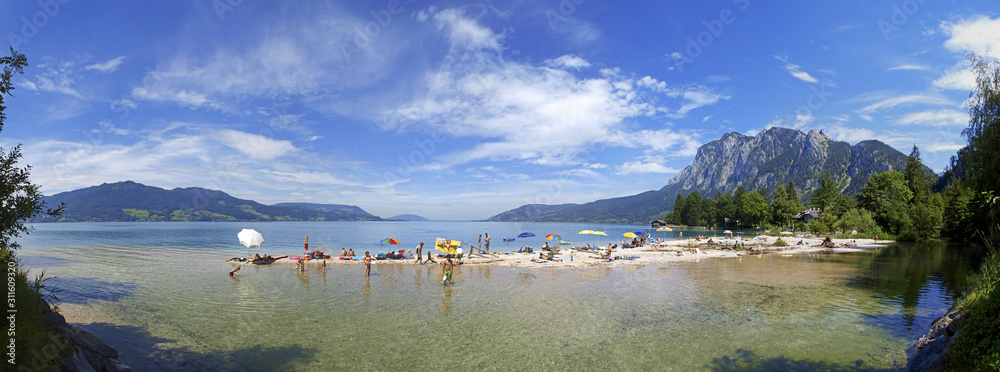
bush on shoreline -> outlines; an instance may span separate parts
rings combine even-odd
[[[955,306],[964,309],[965,318],[958,322],[959,332],[955,335],[954,343],[946,353],[942,361],[943,370],[981,371],[1000,371],[1000,340],[996,336],[1000,331],[1000,292],[997,287],[1000,283],[1000,252],[994,245],[988,245],[989,253],[980,268],[980,272],[970,278],[970,288]]]
[[[47,305],[44,293],[48,292],[55,301],[54,294],[59,290],[46,287],[44,273],[37,275],[34,281],[28,281],[28,271],[17,265],[14,280],[14,302],[17,311],[14,332],[16,343],[14,365],[32,370],[58,370],[60,362],[72,355],[73,348],[45,317]],[[6,251],[2,260],[5,268],[13,259],[13,255]]]

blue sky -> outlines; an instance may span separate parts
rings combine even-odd
[[[1000,17],[996,1],[676,1],[624,3],[590,0],[464,2],[395,1],[257,2],[232,0],[148,2],[0,1],[0,21],[8,44],[27,55],[31,66],[18,78],[0,143],[5,149],[21,142],[34,179],[49,194],[128,179],[159,187],[206,187],[266,203],[298,201],[357,205],[384,218],[408,212],[436,219],[481,219],[527,203],[577,203],[657,189],[692,161],[698,146],[731,131],[752,135],[771,126],[824,130],[832,139],[855,143],[868,139],[880,140],[906,153],[916,143],[926,164],[939,172],[965,140],[960,134],[968,119],[963,106],[973,82],[965,54],[1000,51]]]

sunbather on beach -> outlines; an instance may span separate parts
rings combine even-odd
[[[342,249],[340,255],[342,257],[349,255],[346,253],[348,253],[346,249],[346,248],[341,247],[343,248]]]
[[[351,257],[355,256],[355,251],[354,253],[353,248],[348,251],[348,256],[352,256]]]

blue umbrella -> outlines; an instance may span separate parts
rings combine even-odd
[[[637,231],[632,232],[637,235],[645,235],[648,233],[645,231],[639,230],[635,230]]]
[[[521,238],[533,237],[536,235],[534,234],[529,232],[525,232],[520,234],[516,237]]]

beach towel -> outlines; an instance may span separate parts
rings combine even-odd
[[[448,254],[457,255],[457,248],[462,244],[461,241],[439,238],[437,238],[435,242],[435,249],[444,253]]]

